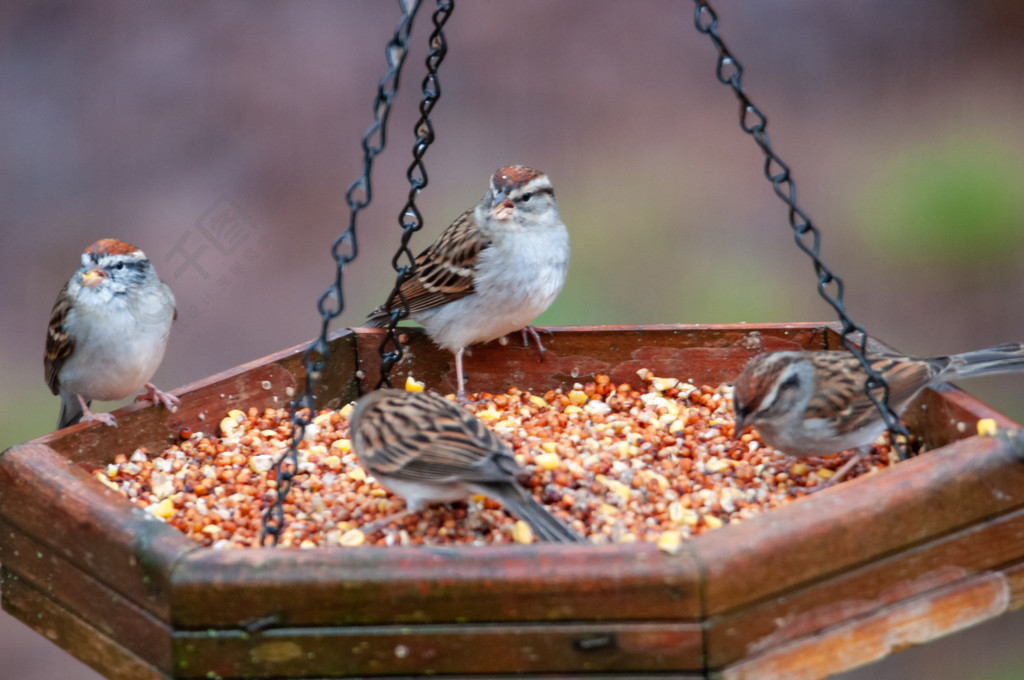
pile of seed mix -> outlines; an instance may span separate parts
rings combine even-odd
[[[475,394],[467,407],[510,445],[529,476],[520,480],[549,510],[594,544],[657,541],[660,548],[673,553],[684,539],[762,513],[825,483],[852,453],[798,460],[785,457],[763,444],[755,432],[735,437],[731,387],[698,385],[675,378],[661,378],[644,369],[637,372],[642,389],[612,382],[606,374],[570,390],[535,394],[512,387],[502,394]],[[289,448],[291,429],[287,409],[232,410],[220,421],[218,434],[182,431],[180,442],[155,455],[144,449],[118,455],[113,463],[94,472],[101,482],[203,545],[219,548],[258,546],[263,513],[278,495],[273,463]],[[464,503],[437,506],[364,531],[366,525],[404,510],[404,502],[379,485],[359,464],[348,437],[350,406],[317,412],[298,447],[298,470],[284,506],[285,522],[278,544],[306,548],[325,546],[474,544],[532,543],[532,531],[490,499],[475,496]],[[851,474],[869,474],[892,464],[897,456],[883,436]],[[423,389],[412,380],[406,389]]]

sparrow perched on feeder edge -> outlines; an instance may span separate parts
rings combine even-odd
[[[734,406],[737,438],[747,425],[755,428],[765,443],[791,456],[808,457],[858,449],[858,454],[829,479],[829,485],[841,480],[858,461],[860,456],[887,428],[882,416],[865,392],[866,373],[855,356],[845,351],[779,351],[760,354],[747,363],[734,385]],[[889,403],[897,414],[902,414],[918,393],[936,383],[963,378],[1024,371],[1024,343],[1010,343],[948,356],[917,358],[895,354],[867,355],[871,366],[885,378],[889,388]]]
[[[501,168],[493,174],[488,191],[476,207],[462,214],[415,261],[415,273],[400,288],[409,306],[410,317],[424,326],[426,332],[437,345],[455,354],[458,400],[466,399],[462,362],[465,347],[489,341],[519,330],[533,334],[543,360],[544,348],[537,333],[529,324],[552,304],[565,282],[570,255],[569,234],[560,217],[551,182],[545,174],[524,166],[513,165]],[[366,326],[385,327],[390,319],[386,304],[370,312]],[[396,295],[391,301],[391,309],[401,309],[402,300]]]
[[[581,542],[585,540],[553,515],[516,480],[524,471],[516,462],[508,445],[469,411],[436,394],[382,388],[363,396],[356,404],[350,419],[350,436],[353,448],[364,468],[385,487],[406,500],[407,512],[417,512],[428,505],[463,500],[475,495],[483,495],[499,501],[510,513],[526,522],[540,542]],[[398,518],[392,515],[385,522]]]
[[[180,400],[148,382],[159,366],[164,355],[171,326],[176,316],[174,296],[168,286],[161,282],[152,264],[138,248],[117,239],[102,239],[89,246],[81,256],[81,266],[59,293],[51,314],[44,357],[45,379],[52,392],[62,398],[57,429],[79,422],[98,421],[116,427],[116,418],[110,413],[94,413],[90,408],[91,399],[116,400],[124,398],[145,387],[147,391],[137,399],[162,404],[174,412]]]

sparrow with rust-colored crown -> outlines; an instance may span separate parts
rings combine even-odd
[[[523,329],[531,331],[543,356],[543,345],[530,323],[550,306],[566,281],[570,252],[568,231],[561,219],[551,183],[545,174],[524,166],[506,166],[493,173],[487,193],[476,207],[460,215],[429,248],[416,258],[414,274],[400,288],[408,305],[411,318],[423,325],[433,342],[455,354],[459,400],[466,400],[462,361],[464,350],[472,344],[486,342]],[[386,326],[390,317],[385,304],[368,315],[367,326]],[[403,303],[397,295],[391,302],[391,309],[399,309]]]
[[[117,400],[127,397],[145,387],[147,392],[138,399],[163,404],[172,411],[178,407],[178,398],[159,390],[149,382],[162,360],[176,311],[173,293],[158,277],[153,266],[140,249],[117,239],[102,239],[89,246],[81,256],[81,266],[60,292],[52,311],[48,329],[44,359],[45,379],[52,392],[62,397],[57,429],[82,421],[98,421],[116,427],[116,418],[110,413],[94,413],[90,408],[91,400]]]

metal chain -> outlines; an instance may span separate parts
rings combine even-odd
[[[432,15],[434,29],[429,38],[430,47],[426,61],[427,74],[422,82],[422,98],[419,106],[420,116],[414,127],[415,139],[413,150],[413,160],[406,173],[410,188],[407,201],[400,213],[398,221],[403,230],[399,247],[391,262],[393,268],[397,273],[395,285],[384,304],[389,317],[386,335],[378,349],[381,359],[381,373],[376,389],[386,385],[391,388],[390,372],[405,353],[398,336],[397,324],[410,314],[408,303],[401,291],[403,284],[411,278],[415,270],[415,258],[408,245],[413,233],[420,230],[423,224],[422,214],[415,203],[416,198],[429,182],[423,158],[435,138],[433,126],[430,120],[430,114],[441,96],[438,69],[447,53],[447,44],[443,31],[454,7],[454,0],[437,0],[437,8]],[[401,301],[399,305],[393,304],[396,300]],[[402,263],[403,256],[407,264]]]
[[[302,354],[306,378],[304,392],[290,404],[291,436],[289,449],[275,463],[274,470],[277,486],[275,498],[263,515],[259,544],[266,545],[268,539],[276,546],[284,526],[284,504],[292,486],[298,465],[298,445],[302,441],[315,409],[314,387],[329,359],[329,344],[327,339],[330,323],[341,314],[345,306],[342,285],[344,268],[357,256],[356,223],[357,214],[371,203],[372,198],[371,173],[374,159],[385,149],[387,124],[408,48],[413,21],[422,0],[399,0],[402,14],[393,37],[386,46],[388,70],[379,84],[373,107],[374,121],[362,138],[363,162],[361,175],[348,189],[345,196],[350,212],[349,227],[334,243],[331,250],[336,266],[334,281],[318,301],[317,308],[321,316],[320,334]]]
[[[843,303],[844,283],[824,263],[820,256],[820,233],[809,217],[796,203],[796,188],[788,167],[773,150],[766,130],[767,118],[751,101],[741,85],[742,67],[726,46],[718,32],[718,17],[706,0],[695,0],[694,25],[699,32],[708,36],[718,52],[716,75],[720,82],[731,87],[740,102],[739,116],[741,128],[750,135],[765,155],[764,173],[772,185],[774,192],[789,208],[789,223],[794,232],[795,244],[812,259],[818,278],[818,293],[837,313],[842,325],[841,338],[844,345],[858,360],[868,376],[865,382],[865,392],[882,416],[892,436],[892,444],[902,460],[908,457],[907,439],[901,441],[896,435],[910,436],[899,417],[889,404],[889,387],[883,376],[872,368],[865,354],[868,337],[867,332],[850,318]],[[859,334],[859,342],[851,341],[850,334]]]

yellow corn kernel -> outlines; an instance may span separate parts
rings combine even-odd
[[[239,422],[229,416],[222,419],[219,426],[219,429],[223,437],[231,437],[238,433],[240,427]]]
[[[537,395],[529,395],[529,401],[536,406],[542,408],[547,408],[548,404],[545,399]]]
[[[351,529],[343,533],[339,538],[339,545],[346,547],[356,547],[362,545],[365,541],[365,535],[360,529]]]
[[[977,423],[977,431],[979,436],[986,437],[991,437],[995,435],[997,431],[996,420],[989,418],[982,418]]]
[[[730,467],[732,463],[731,459],[715,457],[716,458],[710,458],[705,464],[706,471],[710,473],[716,473],[725,471]]]
[[[174,506],[171,498],[166,498],[152,507],[147,508],[151,514],[157,517],[165,519],[173,515],[174,511]]]
[[[521,544],[530,544],[534,542],[534,535],[531,527],[526,522],[519,520],[514,523],[512,534],[514,541]]]
[[[617,480],[609,480],[607,483],[608,489],[617,495],[625,501],[628,501],[630,497],[630,489],[628,486]]]
[[[567,395],[567,396],[571,403],[576,405],[581,406],[588,401],[588,396],[583,391],[577,390],[571,390]]]
[[[712,529],[716,529],[720,528],[723,524],[722,520],[716,516],[710,515],[704,516],[704,521],[705,525]]]
[[[425,383],[415,380],[411,375],[407,377],[405,385],[405,390],[411,392],[423,392],[425,388]]]
[[[682,544],[682,537],[678,531],[666,531],[659,536],[657,543],[658,549],[662,552],[674,555],[680,551]]]
[[[581,413],[584,411],[580,407],[574,404],[569,404],[571,405],[566,406],[562,413],[569,414]]]
[[[364,481],[367,476],[364,468],[356,467],[349,471],[347,474],[349,478],[355,481]]]
[[[339,410],[339,416],[345,420],[349,420],[354,409],[354,403],[350,402],[344,406]]]
[[[556,453],[549,453],[542,453],[535,458],[535,462],[540,469],[549,470],[555,470],[561,463],[561,457]]]
[[[652,387],[659,392],[663,392],[667,390],[675,387],[679,384],[679,380],[675,378],[665,378],[655,377],[651,379]]]

